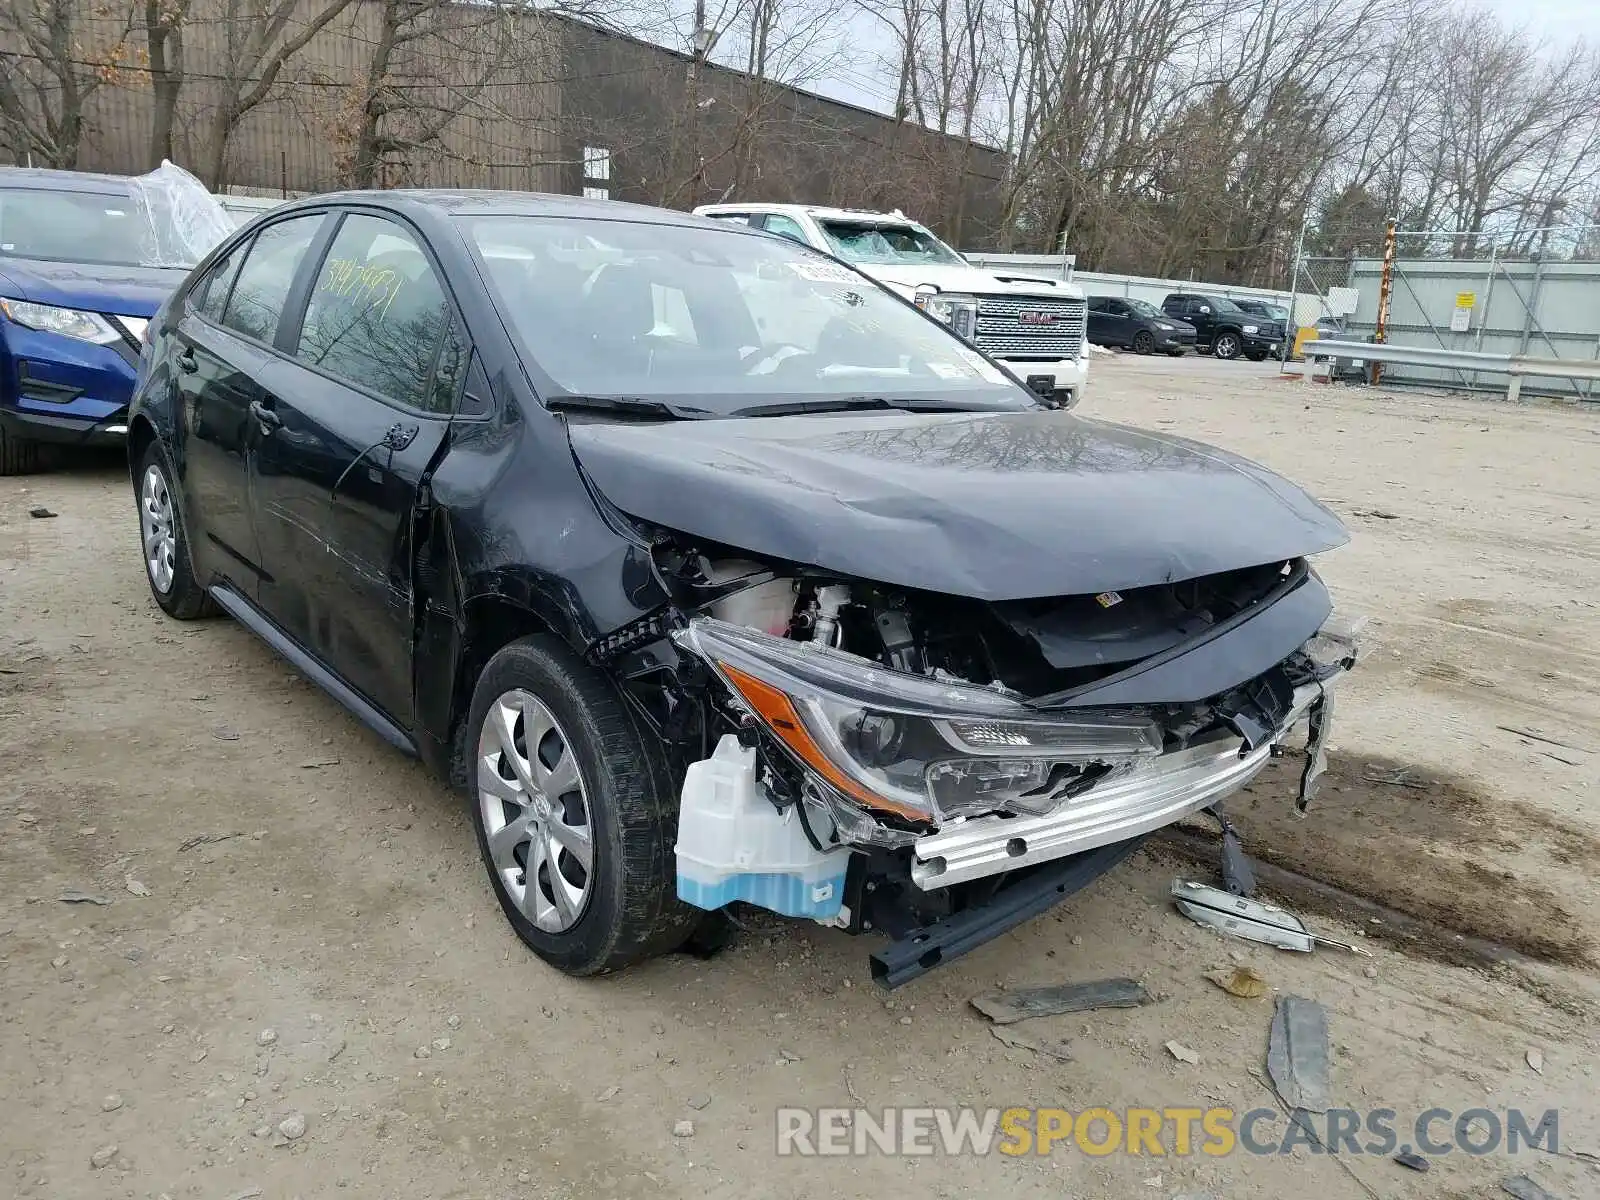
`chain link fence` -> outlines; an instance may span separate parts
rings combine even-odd
[[[1335,330],[1349,341],[1376,337],[1386,281],[1389,307],[1382,334],[1388,343],[1437,349],[1593,361],[1600,360],[1600,225],[1576,224],[1526,230],[1483,232],[1395,230],[1392,261],[1385,270],[1385,230],[1307,231],[1302,237],[1292,285],[1297,326],[1321,321],[1328,337]],[[1394,364],[1383,368],[1385,384],[1442,387],[1457,390],[1503,392],[1503,380],[1470,371]],[[1600,401],[1594,382],[1553,378],[1525,384],[1525,391]],[[1343,254],[1313,253],[1338,243]]]

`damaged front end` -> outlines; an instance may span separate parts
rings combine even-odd
[[[670,745],[699,747],[686,754],[677,848],[680,897],[707,909],[740,900],[849,929],[887,933],[894,941],[873,957],[874,978],[894,987],[1029,919],[1122,861],[1148,833],[1217,802],[1253,778],[1302,719],[1310,725],[1298,807],[1308,805],[1321,770],[1332,711],[1332,685],[1357,659],[1357,641],[1307,562],[1295,559],[1154,587],[1048,599],[989,601],[917,592],[680,545],[668,534],[655,542],[657,572],[673,604],[616,653],[617,666]]]

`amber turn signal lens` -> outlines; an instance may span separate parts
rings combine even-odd
[[[724,662],[718,662],[719,667],[727,679],[769,728],[799,760],[843,794],[872,809],[892,812],[919,823],[928,821],[927,814],[900,805],[864,787],[850,778],[825,755],[807,730],[790,697],[779,689]]]

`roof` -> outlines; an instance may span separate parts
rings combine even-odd
[[[919,224],[915,219],[902,212],[885,212],[777,202],[727,202],[700,206],[694,211],[707,214],[721,214],[747,212],[778,213],[794,214],[801,213],[824,219],[867,219],[883,221],[902,221],[914,225]]]
[[[381,206],[419,205],[450,214],[478,216],[514,215],[518,216],[581,217],[599,220],[629,220],[671,225],[704,226],[708,222],[689,213],[639,204],[549,193],[464,189],[374,189],[319,194],[288,202],[284,207],[366,203]]]
[[[111,194],[126,194],[131,177],[64,170],[18,167],[0,167],[0,186],[20,186],[38,190],[91,192]]]

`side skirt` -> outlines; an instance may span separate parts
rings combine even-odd
[[[256,635],[341,704],[385,741],[409,756],[417,757],[418,749],[413,738],[283,632],[251,603],[228,585],[219,582],[208,589],[210,595],[222,609]]]

